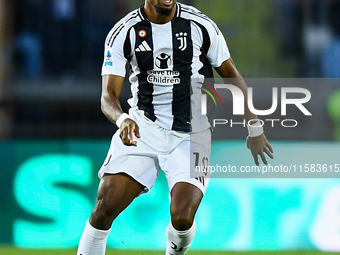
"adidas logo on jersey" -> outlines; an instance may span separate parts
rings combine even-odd
[[[137,47],[136,52],[143,52],[152,51],[151,47],[150,47],[146,41],[144,41]]]

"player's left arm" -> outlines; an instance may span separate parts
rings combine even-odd
[[[248,124],[248,121],[258,119],[258,117],[249,110],[247,102],[248,102],[247,86],[244,80],[238,71],[232,59],[230,58],[222,63],[219,67],[215,68],[217,72],[223,79],[225,83],[230,83],[238,87],[243,92],[245,105],[244,107],[245,113],[243,117]],[[265,135],[262,134],[256,137],[252,137],[248,136],[246,140],[247,140],[247,147],[250,149],[255,161],[256,165],[259,165],[258,154],[264,163],[268,164],[264,153],[266,153],[270,158],[274,158],[272,154],[273,150]],[[251,121],[250,124],[254,124]]]

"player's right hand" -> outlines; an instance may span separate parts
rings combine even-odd
[[[131,119],[127,118],[122,123],[120,129],[120,137],[124,145],[129,146],[137,146],[137,141],[134,141],[134,135],[138,138],[140,138],[139,129],[139,128],[136,122]]]

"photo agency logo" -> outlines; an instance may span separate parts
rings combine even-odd
[[[233,116],[243,116],[245,113],[245,103],[247,103],[249,109],[253,114],[257,115],[261,126],[267,125],[273,127],[280,125],[286,128],[292,128],[298,125],[298,119],[287,118],[287,106],[291,105],[295,107],[294,111],[298,110],[305,116],[312,116],[312,114],[305,105],[307,103],[311,100],[311,92],[307,89],[300,87],[272,87],[271,92],[271,107],[268,109],[256,109],[254,105],[254,92],[252,87],[247,87],[247,97],[245,97],[244,93],[238,86],[231,84],[215,84],[214,87],[205,83],[197,82],[201,86],[199,88],[203,93],[201,95],[201,115],[208,115],[208,95],[212,100],[217,108],[218,105],[223,106],[223,103],[220,94],[223,90],[228,92],[232,98],[232,112]],[[240,122],[240,120],[238,119],[213,118],[212,121],[212,126],[215,127],[219,125],[228,125],[231,127],[238,125],[249,126],[257,120],[252,120]],[[279,106],[279,102],[281,110],[280,114],[281,118],[270,118],[270,115],[276,112]],[[219,105],[218,103],[216,99],[218,99]]]

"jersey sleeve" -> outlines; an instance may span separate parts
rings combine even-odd
[[[109,33],[105,41],[104,58],[101,75],[115,75],[125,77],[126,71],[126,62],[127,60],[124,55],[124,44],[126,37],[126,33],[125,29],[118,31],[114,27]]]
[[[230,58],[230,53],[227,44],[223,35],[221,31],[216,27],[217,28],[211,29],[209,30],[210,44],[211,42],[209,49],[207,53],[207,58],[212,66],[214,67],[218,67],[222,65],[222,63]]]

